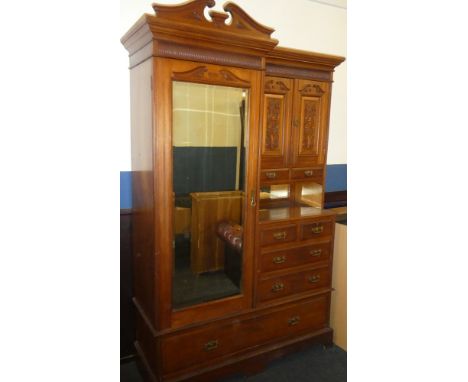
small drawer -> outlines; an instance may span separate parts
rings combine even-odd
[[[282,169],[278,170],[265,170],[261,171],[261,175],[260,178],[261,182],[265,182],[288,181],[289,179],[289,169]]]
[[[310,180],[319,181],[321,184],[323,177],[323,169],[321,168],[301,168],[299,169],[292,169],[292,171],[291,178],[297,180]]]
[[[306,240],[323,237],[330,235],[332,231],[332,223],[329,221],[316,221],[318,222],[313,222],[302,224],[300,229],[301,233],[301,240]]]
[[[285,243],[295,241],[297,237],[296,233],[297,229],[296,225],[290,225],[284,226],[262,230],[260,236],[260,240],[261,246],[267,246],[277,244]]]
[[[330,275],[328,267],[318,268],[318,269],[300,272],[278,277],[263,280],[259,282],[258,295],[259,302],[264,302],[298,293],[306,292],[315,289],[330,286]]]
[[[286,338],[303,333],[321,329],[327,325],[327,315],[329,304],[329,294],[324,294],[313,298],[305,302],[290,304],[283,308],[264,314],[250,317],[242,320],[236,319],[229,322],[211,324],[179,334],[173,334],[161,339],[162,363],[163,373],[166,375],[190,368],[217,362],[218,359],[240,350],[259,346],[275,339]]]
[[[261,257],[261,272],[267,272],[290,268],[292,267],[315,263],[328,260],[330,249],[330,242],[317,244],[290,249],[265,253]]]

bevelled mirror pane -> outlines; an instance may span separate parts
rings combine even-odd
[[[173,178],[174,224],[173,253],[174,257],[173,288],[173,308],[177,309],[240,294],[242,283],[243,220],[245,172],[246,132],[248,89],[175,81],[173,81]]]

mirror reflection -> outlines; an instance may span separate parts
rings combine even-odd
[[[173,307],[176,309],[238,294],[241,292],[244,189],[245,173],[245,151],[248,93],[247,89],[173,81],[173,188],[174,210],[174,242]]]

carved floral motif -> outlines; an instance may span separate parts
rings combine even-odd
[[[270,151],[278,150],[279,148],[281,115],[281,100],[277,98],[268,98],[267,109],[267,116],[265,136],[265,148]]]
[[[302,134],[302,149],[305,151],[310,151],[313,149],[317,129],[318,111],[318,103],[314,101],[305,101],[304,104],[303,129]]]

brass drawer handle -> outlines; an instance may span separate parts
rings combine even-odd
[[[275,179],[277,177],[277,173],[275,172],[266,172],[265,175],[268,179]]]
[[[316,225],[312,227],[311,230],[312,233],[317,234],[322,233],[324,229],[323,225]]]
[[[321,256],[322,250],[320,249],[314,249],[316,250],[311,250],[310,253],[310,255],[314,257],[318,257]]]
[[[278,264],[284,263],[286,261],[286,257],[284,256],[277,256],[273,258],[273,263]]]
[[[287,236],[287,234],[284,230],[283,232],[279,232],[273,233],[273,237],[278,240],[284,240]]]
[[[305,170],[304,173],[305,176],[308,177],[312,176],[314,173],[314,171],[312,170]]]
[[[217,347],[218,349],[218,340],[214,340],[207,342],[204,346],[204,350],[207,351],[211,351],[216,349]]]
[[[295,316],[291,318],[288,321],[288,325],[290,326],[294,326],[298,324],[300,320],[300,317],[299,316]]]
[[[308,281],[311,283],[316,283],[320,281],[320,275],[316,274],[317,275],[313,275],[308,278]]]
[[[276,283],[272,286],[271,291],[275,293],[282,291],[284,288],[284,284],[280,282],[279,282],[277,283]]]

